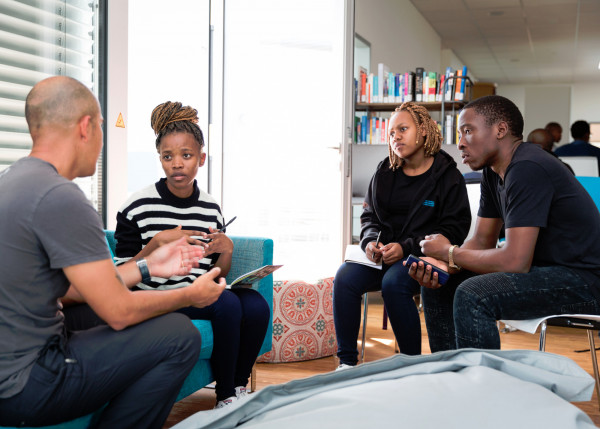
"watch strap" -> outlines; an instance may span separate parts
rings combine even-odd
[[[136,263],[140,271],[142,279],[141,280],[142,283],[146,283],[146,282],[150,281],[151,277],[146,260],[142,258],[142,259],[137,260]]]
[[[460,247],[457,245],[451,245],[448,251],[448,257],[449,267],[451,268],[460,270],[462,268],[461,267],[454,263],[453,252],[456,247]]]

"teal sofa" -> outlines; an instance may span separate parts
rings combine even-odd
[[[234,244],[234,250],[231,269],[227,277],[227,283],[231,282],[242,274],[265,265],[272,264],[273,260],[273,241],[267,238],[253,237],[230,236]],[[203,320],[193,320],[192,322],[200,332],[202,337],[202,346],[199,359],[186,379],[179,393],[177,400],[183,399],[214,381],[209,360],[212,353],[213,341],[213,335],[210,322]],[[78,429],[93,426],[94,418],[101,413],[100,411],[64,423],[45,427],[47,429]],[[257,285],[257,289],[265,298],[271,309],[271,319],[273,312],[273,280],[271,274],[260,281]],[[269,352],[272,346],[272,320],[271,320],[263,343],[259,355]],[[116,245],[114,231],[106,230],[106,238],[113,257]],[[14,429],[10,428],[0,427],[0,429]]]

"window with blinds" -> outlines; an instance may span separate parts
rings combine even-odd
[[[89,87],[94,93],[98,94],[97,73],[95,66],[97,62],[97,6],[95,1],[85,0],[0,0],[0,170],[4,169],[20,158],[28,154],[32,145],[24,115],[25,98],[34,84],[47,77],[57,75],[66,75],[77,79]],[[78,182],[90,200],[98,207],[97,178],[87,178]]]

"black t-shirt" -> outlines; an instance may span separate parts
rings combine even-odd
[[[539,233],[534,253],[533,266],[561,265],[586,271],[582,274],[592,283],[600,283],[600,214],[591,197],[579,182],[558,159],[547,153],[537,145],[523,142],[515,152],[506,172],[504,181],[488,167],[483,170],[480,207],[478,215],[485,218],[503,218],[506,228],[523,227],[540,227]]]

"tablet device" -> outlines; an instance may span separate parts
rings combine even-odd
[[[432,272],[438,272],[438,283],[442,285],[446,283],[449,278],[449,273],[446,271],[422,259],[410,254],[407,259],[407,266],[411,266],[413,262],[418,264],[419,261],[421,261],[427,266],[432,266]]]

